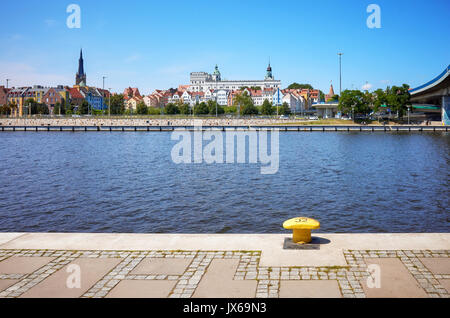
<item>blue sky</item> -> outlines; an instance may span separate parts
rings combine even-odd
[[[176,1],[46,0],[5,1],[2,5],[3,16],[0,20],[0,85],[6,85],[6,78],[12,79],[10,86],[41,84],[46,86],[59,84],[73,85],[80,48],[83,47],[88,85],[102,87],[102,75],[107,76],[106,87],[118,92],[129,86],[140,88],[141,93],[147,94],[157,88],[162,89],[189,83],[190,71],[213,71],[215,64],[219,65],[223,79],[263,79],[270,56],[275,78],[281,80],[284,87],[293,82],[309,83],[327,93],[332,79],[336,93],[339,88],[339,73],[337,52],[343,52],[343,88],[361,88],[367,81],[373,89],[406,83],[413,87],[423,84],[438,75],[450,62],[449,20],[450,1],[381,0],[263,1],[248,0],[242,1]],[[66,7],[74,2],[81,7],[81,29],[68,29]],[[366,7],[373,2],[381,7],[381,29],[368,29]]]

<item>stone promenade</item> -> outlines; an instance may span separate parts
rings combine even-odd
[[[0,233],[0,298],[22,297],[27,298],[128,298],[211,298],[356,298],[403,297],[412,298],[435,297],[450,298],[450,234],[316,234],[311,245],[286,249],[285,242],[289,235],[268,234],[216,235],[142,234],[80,234]]]

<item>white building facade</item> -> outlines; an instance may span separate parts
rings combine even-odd
[[[195,92],[206,92],[207,90],[211,90],[215,91],[224,90],[229,91],[238,90],[244,87],[261,87],[261,89],[273,89],[274,91],[279,88],[281,88],[281,81],[275,79],[272,74],[272,69],[269,63],[266,76],[264,80],[222,80],[220,72],[217,65],[216,65],[214,73],[210,74],[205,72],[194,72],[190,74],[190,85],[189,90]]]

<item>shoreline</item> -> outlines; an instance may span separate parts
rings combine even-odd
[[[450,250],[450,233],[381,233],[351,234],[313,233],[313,237],[320,239],[318,244],[308,244],[319,249],[284,249],[284,243],[287,238],[292,238],[292,234],[287,232],[283,234],[138,234],[116,233],[0,233],[0,250],[67,250],[88,251],[92,250],[113,251],[261,251],[261,257],[260,264],[266,266],[345,266],[344,250]]]
[[[178,118],[170,119],[157,119],[137,118],[121,119],[85,118],[28,119],[27,119],[0,119],[0,132],[17,131],[106,131],[164,131],[187,130],[204,130],[272,130],[276,129],[280,131],[329,131],[345,131],[374,132],[378,131],[389,132],[448,132],[449,126],[439,125],[382,125],[378,124],[370,125],[360,125],[353,123],[331,124],[320,124],[320,122],[294,122],[277,119],[182,119]]]

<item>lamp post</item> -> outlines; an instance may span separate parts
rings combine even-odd
[[[112,88],[109,88],[109,94],[108,109],[108,114],[110,118],[111,116],[111,92]]]
[[[340,82],[340,91],[339,96],[341,96],[342,90],[342,55],[345,53],[338,53],[339,59],[339,66]]]
[[[11,81],[11,79],[6,79],[6,84],[7,82],[6,87],[6,102],[8,105],[8,101],[9,87],[9,81]]]
[[[102,96],[105,97],[104,95],[106,95],[105,92],[105,79],[107,78],[106,76],[102,76],[103,81],[102,92]],[[103,112],[103,104],[102,106],[102,114]]]

